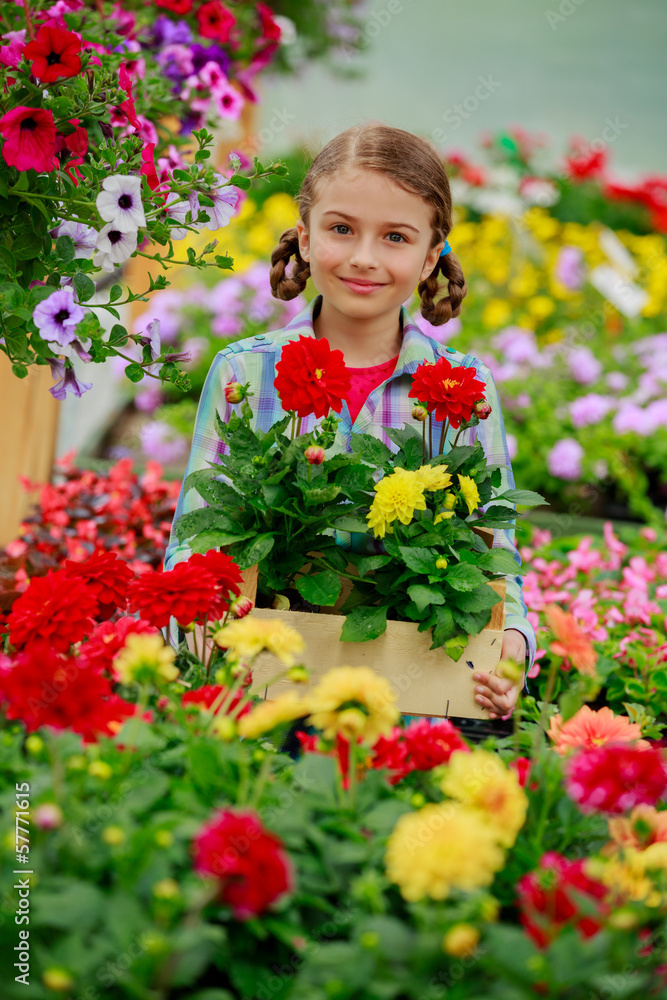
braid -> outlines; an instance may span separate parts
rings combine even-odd
[[[420,311],[422,316],[435,326],[441,325],[459,315],[462,301],[467,293],[467,285],[458,260],[452,251],[439,259],[431,274],[419,284],[417,290],[421,298],[421,304]],[[437,301],[434,300],[439,290],[438,274],[442,274],[448,281],[448,294]]]
[[[291,300],[305,290],[310,271],[310,265],[302,259],[299,249],[298,234],[296,227],[292,227],[281,234],[280,242],[271,253],[270,283],[273,296],[281,300]],[[292,257],[295,258],[292,266],[291,275],[287,275],[287,267]]]

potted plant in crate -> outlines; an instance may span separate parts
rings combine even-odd
[[[480,713],[473,699],[469,666],[493,669],[501,655],[505,575],[516,573],[516,562],[506,549],[492,547],[494,529],[511,528],[515,501],[530,507],[545,501],[536,493],[511,489],[493,496],[501,481],[500,468],[487,465],[482,444],[457,445],[461,432],[486,418],[490,411],[474,368],[453,369],[445,359],[420,366],[413,380],[416,426],[384,429],[395,450],[371,435],[353,434],[348,452],[335,413],[340,411],[350,380],[340,351],[331,351],[326,340],[302,337],[284,346],[274,382],[286,415],[266,430],[259,428],[249,400],[249,385],[231,384],[226,387],[227,401],[239,405],[226,424],[218,419],[216,427],[224,448],[217,464],[190,474],[185,486],[196,490],[209,506],[183,514],[176,526],[177,535],[199,553],[221,545],[246,572],[246,594],[259,603],[257,614],[283,614],[306,635],[309,666],[317,671],[343,661],[364,660],[389,677],[398,669],[397,643],[420,660],[421,679],[410,679],[410,703],[423,705],[435,670],[450,683],[452,667],[466,651],[464,708],[471,717]],[[459,389],[455,402],[438,399],[428,380],[441,384],[449,373]],[[443,423],[439,451],[433,454],[430,422],[433,411]],[[305,599],[310,615],[289,605],[285,593]],[[313,415],[321,421],[301,434],[303,417]],[[452,447],[443,455],[450,427],[458,431]],[[486,629],[484,639],[471,644]]]

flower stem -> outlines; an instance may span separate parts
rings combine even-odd
[[[429,412],[429,461],[433,456],[432,431],[432,413]]]
[[[23,0],[23,4],[27,30],[30,39],[34,40],[35,36],[35,32],[33,23],[29,4],[29,0]]]
[[[422,423],[422,463],[425,464],[426,460],[426,423],[425,419]]]
[[[439,450],[438,454],[442,455],[444,451],[444,446],[447,432],[449,428],[449,420],[447,417],[442,424],[440,439]]]

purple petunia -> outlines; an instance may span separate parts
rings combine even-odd
[[[206,47],[199,44],[195,44],[191,46],[191,55],[195,74],[198,73],[207,63],[212,62],[216,63],[225,74],[227,75],[231,62],[231,58],[223,49],[216,45],[210,45]]]
[[[189,44],[192,40],[192,33],[187,23],[183,20],[175,22],[164,15],[159,15],[153,23],[153,34],[156,44],[162,46],[172,44]]]
[[[43,340],[63,346],[70,344],[76,339],[76,326],[85,316],[83,308],[76,302],[73,288],[68,286],[54,292],[46,299],[37,304],[33,312],[33,319]]]
[[[84,393],[92,388],[92,383],[79,382],[77,378],[74,369],[68,365],[66,366],[63,375],[57,383],[53,386],[49,390],[55,399],[62,401],[66,398],[68,392],[80,398]],[[52,372],[54,372],[54,367],[51,363]]]

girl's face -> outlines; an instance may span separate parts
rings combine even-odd
[[[348,317],[369,318],[396,310],[412,295],[418,283],[432,272],[444,243],[432,247],[431,206],[418,195],[405,190],[383,174],[373,171],[349,168],[336,175],[318,182],[316,200],[311,209],[309,230],[300,219],[297,224],[301,257],[309,263],[314,284],[327,303]]]

